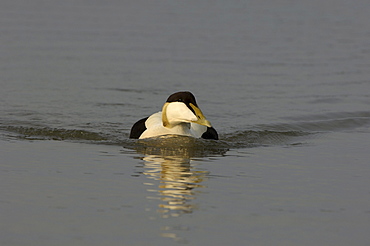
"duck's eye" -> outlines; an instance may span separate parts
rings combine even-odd
[[[176,101],[180,102],[183,102],[183,100],[181,98]]]

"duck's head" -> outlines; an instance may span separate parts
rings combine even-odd
[[[198,106],[196,102],[194,95],[190,92],[177,92],[171,95],[170,95],[163,107],[162,112],[162,119],[164,127],[171,127],[178,124],[183,123],[196,123],[204,126],[211,127],[211,123],[207,120]]]

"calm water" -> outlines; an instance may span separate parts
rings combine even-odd
[[[0,167],[0,245],[260,245],[369,245],[370,209],[370,32],[369,23],[370,9],[367,1],[165,1],[34,1],[6,0],[0,2],[0,100],[1,104],[0,127],[1,162]],[[179,90],[189,90],[194,93],[202,110],[220,134],[221,141],[209,141],[186,138],[134,141],[128,139],[129,129],[135,121],[160,110],[168,95]]]

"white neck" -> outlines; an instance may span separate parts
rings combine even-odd
[[[165,103],[162,110],[162,118],[163,126],[166,127],[171,128],[175,126],[179,125],[183,127],[188,127],[186,128],[190,129],[190,122],[193,121],[197,120],[197,118],[194,114],[184,103],[178,102],[173,102],[169,103]]]

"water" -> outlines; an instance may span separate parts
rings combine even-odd
[[[130,3],[114,1],[12,1],[0,3],[1,156],[0,245],[256,245],[368,245],[370,241],[370,169],[369,165],[370,101],[370,32],[368,26],[370,10],[366,1],[270,1],[266,2],[246,1],[137,1]],[[168,95],[179,90],[189,90],[194,93],[201,109],[220,134],[220,141],[198,140],[185,137],[138,141],[128,139],[129,129],[135,121],[160,110]]]

